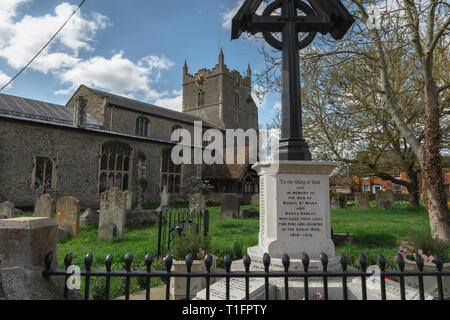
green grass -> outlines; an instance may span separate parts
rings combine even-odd
[[[408,209],[407,204],[399,204],[395,209],[387,211],[378,210],[372,206],[371,210],[355,212],[353,208],[332,210],[331,219],[334,233],[349,233],[354,235],[353,244],[336,248],[337,252],[345,253],[351,265],[358,267],[358,253],[363,252],[368,259],[369,264],[376,264],[377,253],[382,253],[388,260],[388,268],[395,269],[396,265],[393,259],[398,249],[397,240],[409,240],[409,228],[415,231],[428,230],[429,226],[428,218],[423,209],[415,210]],[[73,264],[84,266],[84,257],[88,252],[92,252],[94,257],[93,269],[104,269],[104,259],[111,252],[114,257],[113,269],[124,269],[123,256],[130,251],[134,254],[133,269],[144,269],[144,258],[147,252],[151,252],[156,256],[157,248],[157,224],[136,230],[126,230],[124,239],[117,241],[98,241],[97,236],[97,228],[90,226],[82,227],[77,238],[60,241],[58,245],[58,260],[61,267],[63,267],[64,255],[71,250],[73,254]],[[242,250],[245,254],[247,247],[256,245],[258,241],[259,223],[258,219],[245,218],[235,219],[225,219],[218,217],[220,211],[219,207],[210,208],[210,252],[220,257],[226,254],[231,254],[233,242],[238,240],[242,245]],[[120,296],[123,291],[123,281],[115,278],[111,285],[112,290],[111,297]],[[132,279],[131,292],[140,290],[136,280]],[[152,286],[161,284],[160,279],[153,279]],[[162,264],[158,264],[156,268],[162,268]],[[242,209],[256,206],[243,206]]]

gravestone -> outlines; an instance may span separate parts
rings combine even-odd
[[[43,194],[36,200],[34,210],[34,216],[37,217],[41,217],[52,218],[54,213],[55,213],[55,202],[49,194]]]
[[[248,248],[247,252],[252,261],[252,270],[264,270],[262,258],[265,252],[271,256],[271,270],[284,270],[281,258],[284,253],[288,254],[291,259],[291,270],[303,270],[301,259],[303,253],[307,253],[310,258],[310,271],[322,270],[322,265],[320,261],[320,253],[326,253],[329,259],[328,270],[341,270],[331,236],[329,181],[329,175],[335,167],[335,163],[308,161],[267,161],[255,164],[253,168],[260,177],[260,198],[259,219],[260,223],[259,240],[257,246]]]
[[[370,201],[369,194],[367,193],[355,193],[355,206],[354,210],[357,211],[368,210],[370,209],[369,202]]]
[[[341,206],[339,202],[333,194],[331,197],[331,204],[330,202],[331,209],[341,209]]]
[[[114,187],[109,189],[101,194],[100,211],[98,234],[98,239],[103,240],[108,240],[114,237],[121,239],[124,237],[125,221],[125,215],[126,209],[125,198],[122,191]]]
[[[204,195],[200,193],[195,193],[189,197],[189,208],[190,212],[201,213],[203,213],[206,208],[206,204]]]
[[[165,185],[164,184],[163,190],[160,194],[160,205],[157,210],[157,211],[161,211],[164,210],[169,207],[169,195],[167,190],[167,186]]]
[[[246,209],[242,210],[241,215],[242,217],[247,218],[259,218],[259,211],[253,208],[248,208],[250,209]]]
[[[253,194],[251,198],[251,205],[258,205],[259,207],[260,201],[260,194],[258,193],[254,194]]]
[[[395,194],[393,191],[389,190],[385,191],[379,190],[376,194],[376,198],[377,208],[383,210],[392,210],[395,206]]]
[[[126,210],[131,210],[132,206],[132,202],[133,194],[131,191],[127,190],[123,192],[123,196],[125,197],[125,206]]]
[[[0,219],[9,219],[14,217],[14,215],[15,207],[13,203],[9,201],[5,201],[0,204]]]
[[[99,214],[91,209],[89,208],[87,208],[82,214],[80,218],[80,227],[91,225],[98,226],[99,222]]]
[[[56,208],[56,221],[60,229],[61,229],[68,234],[73,237],[78,237],[80,216],[79,211],[79,200],[71,196],[67,196],[62,198],[57,201]]]
[[[225,218],[238,218],[239,216],[240,204],[239,200],[239,196],[235,194],[225,194],[222,196],[221,207],[221,214],[218,216]]]

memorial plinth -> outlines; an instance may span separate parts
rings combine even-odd
[[[309,270],[323,270],[319,257],[322,252],[328,255],[328,271],[341,270],[335,253],[335,249],[331,235],[329,188],[329,176],[335,167],[335,163],[327,162],[305,161],[275,161],[257,163],[253,167],[260,177],[260,223],[259,242],[257,246],[248,248],[248,253],[252,260],[253,270],[264,270],[262,259],[265,252],[271,256],[271,270],[284,270],[280,257],[285,253],[291,258],[291,265],[290,270],[303,270],[301,259],[303,253],[307,253],[310,258]]]

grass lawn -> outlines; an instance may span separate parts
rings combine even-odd
[[[351,246],[337,247],[337,251],[345,254],[352,265],[358,267],[357,258],[359,253],[363,252],[368,258],[370,264],[375,264],[377,254],[381,253],[387,258],[394,257],[398,249],[397,240],[408,239],[409,228],[416,231],[429,229],[428,217],[423,210],[410,210],[406,204],[400,204],[394,210],[384,211],[373,208],[371,210],[355,212],[352,207],[347,209],[333,210],[331,217],[334,233],[350,233],[355,235]],[[93,269],[104,269],[104,259],[111,252],[114,257],[113,269],[124,269],[123,256],[130,251],[134,254],[134,261],[133,268],[144,269],[144,257],[147,252],[157,253],[157,225],[141,229],[126,231],[124,239],[120,241],[98,241],[97,236],[97,229],[90,226],[81,228],[79,236],[74,239],[60,241],[58,245],[58,260],[61,267],[63,267],[64,255],[70,251],[74,254],[72,264],[84,266],[84,256],[91,251],[94,257]],[[258,241],[259,224],[258,219],[228,219],[219,218],[220,208],[210,208],[210,229],[211,247],[209,251],[220,257],[231,252],[234,240],[242,243],[242,253],[246,252],[247,247],[256,245]],[[123,291],[123,281],[115,278],[111,286],[112,290],[111,297],[120,296]],[[132,284],[132,291],[140,290],[139,284],[135,280]],[[395,262],[389,258],[388,267],[395,268]],[[152,286],[160,284],[160,279],[152,279]],[[102,289],[102,283],[94,282],[94,287]],[[155,268],[162,268],[162,264],[156,264]],[[251,207],[245,206],[240,209]]]

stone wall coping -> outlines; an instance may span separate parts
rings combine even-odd
[[[19,217],[21,218],[4,219],[0,221],[0,229],[36,229],[48,227],[53,226],[57,226],[57,222],[52,219],[43,217]]]

